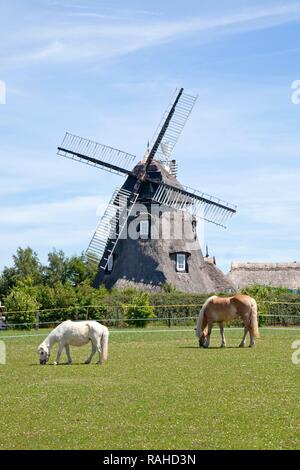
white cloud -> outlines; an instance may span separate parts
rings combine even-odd
[[[11,41],[15,42],[15,47],[22,46],[22,54],[10,54],[2,58],[2,62],[15,65],[24,63],[49,60],[66,62],[87,60],[95,58],[102,59],[109,59],[181,38],[187,35],[198,35],[198,40],[205,42],[209,41],[221,34],[233,34],[257,29],[268,28],[300,19],[300,4],[291,3],[291,4],[274,5],[268,8],[260,7],[249,8],[236,13],[224,13],[219,16],[188,18],[179,21],[141,20],[133,14],[131,21],[114,16],[110,19],[102,17],[101,13],[83,11],[76,22],[76,16],[72,16],[73,22],[66,21],[65,13],[61,16],[55,19],[55,27],[46,26],[18,32]]]
[[[52,58],[57,58],[64,55],[64,48],[63,44],[58,41],[53,41],[48,45],[44,48],[36,51],[28,55],[23,55],[18,58],[17,57],[17,61],[31,62],[37,61],[48,60]]]
[[[79,253],[87,248],[89,241],[93,234],[97,224],[107,205],[109,198],[104,198],[92,196],[65,199],[59,202],[53,202],[17,205],[4,205],[0,206],[1,221],[0,244],[0,267],[10,263],[12,254],[16,251],[19,246],[30,246],[41,254],[45,258],[47,253],[54,247],[58,247],[66,251],[67,254]]]
[[[102,212],[105,207],[105,198],[104,200],[94,196],[85,196],[83,197],[76,197],[58,202],[54,202],[1,207],[1,223],[7,227],[10,226],[16,226],[23,227],[35,225],[42,226],[49,226],[49,224],[58,224],[66,226],[70,223],[72,224],[76,221],[86,221],[93,212],[96,220],[96,215]]]

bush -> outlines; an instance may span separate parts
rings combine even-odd
[[[165,283],[161,285],[163,292],[168,293],[173,293],[177,292],[177,290],[175,286],[169,283]]]
[[[133,297],[132,301],[132,305],[126,308],[126,320],[130,320],[130,324],[132,324],[138,327],[145,327],[148,323],[147,319],[154,318],[155,316],[153,307],[149,305],[149,294],[145,292],[141,292]]]
[[[106,317],[108,312],[107,308],[103,306],[103,298],[107,291],[105,288],[96,289],[92,287],[87,283],[82,283],[81,285],[77,286],[76,291],[78,308],[77,311],[77,315],[78,319],[93,319],[99,321]]]
[[[282,288],[276,288],[268,286],[258,285],[254,285],[243,288],[241,292],[244,294],[250,295],[252,297],[256,300],[258,308],[258,318],[259,326],[270,324],[271,317],[268,316],[271,315],[273,306],[271,302],[277,302],[282,294],[288,293],[288,289]]]
[[[36,320],[36,312],[39,308],[39,305],[36,299],[21,288],[16,287],[11,290],[10,294],[6,297],[5,302],[5,306],[7,311],[7,315],[8,323],[18,324],[15,328],[24,329],[30,329]]]

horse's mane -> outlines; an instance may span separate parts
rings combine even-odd
[[[206,307],[211,300],[217,296],[213,295],[206,300],[201,309],[199,313],[199,316],[197,321],[196,332],[196,336],[200,339],[201,336],[203,332],[202,326],[203,324],[203,320]]]

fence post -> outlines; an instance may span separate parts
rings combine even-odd
[[[38,330],[39,328],[39,311],[37,311],[35,315],[36,319],[35,328],[36,329]]]
[[[117,306],[116,311],[116,320],[115,324],[118,329],[120,325],[119,324],[120,315],[119,314],[119,309]]]
[[[172,310],[170,310],[168,314],[168,327],[171,328],[171,324],[172,314]]]

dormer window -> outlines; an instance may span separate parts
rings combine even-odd
[[[176,271],[179,272],[186,272],[186,255],[182,253],[177,253],[176,258]]]
[[[143,238],[148,238],[149,234],[149,221],[147,220],[144,220],[140,221],[140,237]]]

